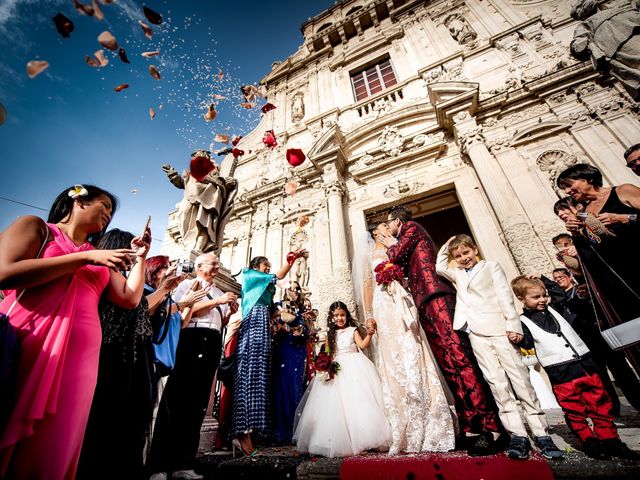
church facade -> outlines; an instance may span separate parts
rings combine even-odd
[[[334,299],[356,306],[350,267],[359,238],[365,235],[368,222],[385,217],[391,206],[408,205],[417,221],[426,227],[438,247],[453,234],[467,232],[475,238],[483,257],[501,262],[509,278],[521,273],[549,273],[556,266],[551,238],[565,230],[551,208],[561,195],[554,180],[563,169],[575,163],[590,163],[601,169],[608,185],[638,181],[625,164],[622,155],[627,146],[640,142],[640,124],[637,106],[618,83],[596,71],[591,64],[571,57],[569,47],[577,23],[569,16],[570,2],[560,0],[343,0],[302,24],[303,44],[287,60],[276,62],[261,83],[267,86],[268,101],[276,106],[237,146],[246,152],[233,166],[238,188],[234,212],[225,230],[221,261],[235,274],[255,255],[267,256],[276,270],[291,249],[306,248],[311,252],[306,264],[297,264],[294,276],[311,293],[312,304],[323,312]],[[291,168],[284,157],[289,148],[300,148],[308,158],[302,165]],[[268,129],[274,132],[277,145],[269,148],[261,140]],[[233,158],[229,155],[220,167],[223,175],[232,168]]]

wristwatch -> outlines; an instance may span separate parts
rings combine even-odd
[[[628,213],[627,218],[630,224],[636,222],[638,215],[636,214],[629,214]]]

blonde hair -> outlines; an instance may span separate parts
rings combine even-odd
[[[473,240],[469,235],[465,234],[458,234],[449,242],[448,247],[448,252],[451,256],[455,250],[460,247],[465,246],[471,248],[477,248],[477,246]]]
[[[524,298],[528,290],[532,288],[540,288],[545,290],[546,288],[543,282],[538,278],[529,278],[525,275],[521,275],[511,280],[511,287],[513,291],[517,298]]]

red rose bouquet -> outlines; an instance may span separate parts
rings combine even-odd
[[[332,380],[339,371],[340,367],[339,363],[334,361],[333,355],[325,344],[324,349],[319,352],[314,358],[314,362],[317,379],[327,382]]]
[[[404,272],[401,267],[390,262],[382,262],[373,269],[376,275],[376,282],[378,285],[382,285],[384,290],[389,290],[390,285],[395,281],[403,282],[402,281],[404,277]]]

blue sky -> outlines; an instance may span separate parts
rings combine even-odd
[[[259,120],[259,109],[246,110],[238,105],[242,100],[239,88],[242,84],[257,83],[271,68],[272,61],[285,59],[303,43],[299,25],[334,3],[329,0],[234,1],[228,0],[148,0],[143,3],[161,14],[165,21],[161,26],[151,25],[142,15],[142,1],[120,0],[101,6],[105,16],[102,21],[76,13],[72,0],[0,0],[0,102],[7,110],[7,120],[0,128],[0,196],[46,209],[61,190],[73,183],[93,183],[115,193],[122,203],[110,226],[138,233],[150,213],[154,239],[163,239],[168,213],[180,199],[182,192],[171,185],[159,166],[168,162],[180,170],[187,166],[191,152],[198,148],[209,148],[215,133],[248,134]],[[125,49],[131,64],[122,63],[114,52],[104,50],[109,63],[104,69],[87,66],[84,56],[102,48],[96,38],[107,29]],[[33,214],[46,217],[46,212],[0,199],[0,227],[1,231],[20,215]],[[76,29],[65,39],[56,31],[51,17],[60,12],[72,20]],[[228,98],[217,102],[219,114],[214,122],[205,122],[202,116],[214,93]],[[28,60],[47,60],[51,66],[36,78],[30,79],[25,70]],[[147,40],[137,22],[142,19],[154,29],[153,39]],[[152,63],[163,77],[156,81],[147,73]],[[143,59],[141,52],[160,50],[160,56]],[[113,88],[126,82],[131,87],[116,93]],[[154,121],[149,118],[149,107],[157,112]],[[158,253],[160,242],[156,241],[151,253]],[[217,79],[218,67],[225,74],[221,81]]]

